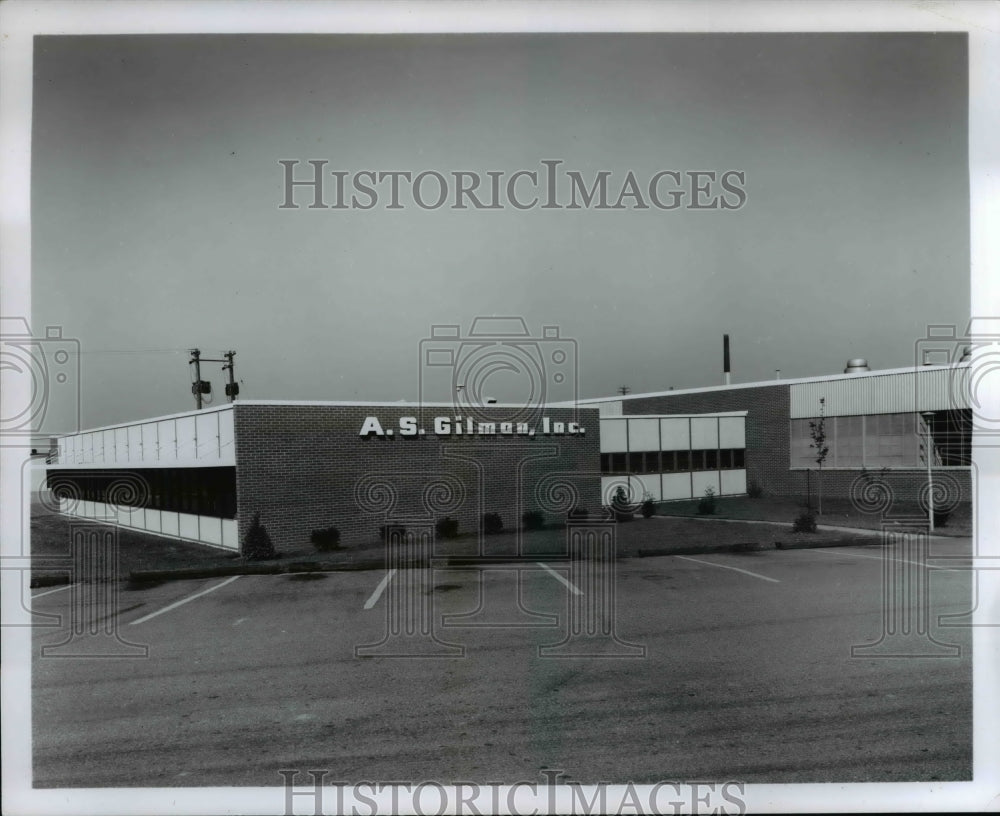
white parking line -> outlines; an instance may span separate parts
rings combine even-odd
[[[763,580],[771,582],[779,583],[779,580],[746,570],[739,568],[693,558],[686,556],[678,555],[673,557],[693,562],[735,571]]]
[[[392,568],[386,574],[365,603],[363,608],[366,610],[373,608],[392,579],[397,570]]]
[[[577,595],[583,595],[582,591],[563,576],[542,562],[537,562],[539,566],[540,566],[558,580],[570,589],[570,591]]]
[[[816,549],[815,552],[825,553],[832,555],[844,555],[882,561],[885,556],[883,555],[876,556],[851,552],[842,552],[838,553],[823,549]],[[968,571],[961,569],[951,569],[943,567],[934,567],[927,563],[916,562],[905,559],[892,559],[897,562],[911,564],[920,567],[925,567],[938,571],[961,572]],[[928,559],[933,561],[933,558]]]
[[[67,584],[54,589],[48,590],[44,592],[39,593],[32,596],[32,600],[51,594],[65,590],[69,588],[71,584]]]
[[[150,614],[131,622],[130,625],[135,625],[140,624],[160,615],[165,613],[229,584],[241,577],[240,575],[235,575],[220,583],[178,601]]]

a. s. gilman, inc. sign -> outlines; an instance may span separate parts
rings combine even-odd
[[[437,416],[433,422],[433,434],[439,436],[518,436],[535,437],[536,431],[543,435],[585,435],[585,429],[576,422],[553,421],[548,417],[543,417],[539,429],[524,422],[481,422],[470,417],[454,416]],[[426,435],[426,430],[420,427],[416,417],[400,417],[398,423],[398,434],[392,427],[384,428],[378,417],[370,416],[365,418],[359,434],[362,438],[374,437],[417,437]]]

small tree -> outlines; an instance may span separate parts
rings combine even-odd
[[[815,452],[815,459],[819,469],[817,486],[818,490],[818,514],[822,516],[822,468],[830,449],[826,446],[825,417],[825,397],[820,397],[820,414],[818,419],[809,422],[811,441],[810,446]]]
[[[645,490],[643,501],[641,507],[641,512],[644,518],[651,518],[655,513],[655,504],[653,499],[653,495],[649,492]]]
[[[711,515],[715,513],[716,509],[716,495],[715,490],[712,486],[707,486],[702,497],[698,500],[697,513],[700,515]]]
[[[260,513],[255,513],[250,527],[244,539],[243,546],[243,556],[250,560],[259,560],[273,558],[275,554],[274,546],[266,529],[260,523]]]

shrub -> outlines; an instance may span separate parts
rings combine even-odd
[[[697,513],[700,515],[711,515],[715,513],[716,509],[716,497],[714,487],[708,486],[705,491],[697,506]]]
[[[611,512],[614,518],[618,522],[628,522],[633,520],[633,509],[629,504],[627,492],[623,486],[619,485],[616,490],[611,503]]]
[[[568,514],[568,518],[574,520],[587,520],[589,517],[589,512],[586,507],[578,506],[571,509]]]
[[[245,558],[252,560],[261,560],[275,557],[275,550],[270,537],[265,528],[260,523],[260,514],[255,512],[251,526],[244,539],[242,553]]]
[[[486,513],[483,517],[483,525],[484,533],[488,535],[497,534],[503,532],[503,522],[501,516],[496,513]]]
[[[382,541],[386,543],[389,541],[390,536],[394,533],[398,533],[398,537],[402,537],[406,535],[406,530],[405,526],[397,524],[382,525],[379,530]]]
[[[811,511],[807,511],[800,514],[793,522],[793,532],[813,533],[817,533],[817,526],[816,517]]]
[[[747,496],[752,499],[757,499],[762,497],[764,492],[763,486],[755,480],[750,480],[747,485]]]
[[[538,511],[526,511],[522,516],[522,522],[525,530],[539,530],[544,528],[544,515]]]
[[[648,519],[654,515],[655,511],[655,504],[651,494],[646,493],[641,506],[641,512],[643,517]]]
[[[458,521],[446,516],[437,520],[435,525],[437,537],[444,539],[451,539],[457,537],[458,533]]]
[[[340,545],[340,533],[337,527],[329,527],[331,528],[313,530],[311,534],[310,541],[320,553],[339,549]]]

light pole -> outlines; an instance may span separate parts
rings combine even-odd
[[[927,465],[928,505],[929,527],[930,532],[934,532],[934,503],[932,473],[932,455],[933,457],[932,445],[931,424],[934,417],[934,412],[926,411],[928,412],[921,412],[921,416],[924,420],[925,424],[925,458]]]

